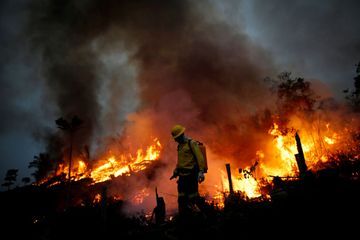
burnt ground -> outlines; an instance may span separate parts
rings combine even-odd
[[[342,239],[359,238],[360,196],[360,183],[358,163],[342,167],[326,169],[296,180],[277,179],[275,186],[271,190],[271,199],[245,201],[237,195],[229,196],[224,209],[220,209],[208,204],[202,204],[202,213],[186,219],[181,219],[177,216],[159,225],[150,222],[142,215],[130,217],[122,213],[123,201],[110,201],[93,204],[90,199],[75,207],[64,208],[68,189],[66,183],[52,188],[35,186],[27,186],[0,193],[1,223],[1,234],[8,239],[131,239],[201,239],[250,238],[263,236],[272,238],[325,237],[332,237],[340,234]],[[71,186],[72,193],[80,191],[86,183],[81,181]],[[89,190],[78,195],[84,197],[93,194]]]

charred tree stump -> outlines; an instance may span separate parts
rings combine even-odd
[[[227,176],[228,174],[229,188],[230,194],[233,195],[234,193],[232,180],[231,173],[230,164],[228,163],[226,164]]]
[[[307,168],[307,167],[303,151],[300,137],[299,136],[297,132],[295,135],[295,137],[298,153],[294,155],[298,166],[300,175],[301,177],[305,175],[308,169]]]
[[[153,211],[153,216],[152,214],[151,221],[154,215],[155,217],[155,223],[158,225],[160,225],[164,223],[165,221],[166,211],[165,202],[163,197],[159,197],[158,195],[157,188],[155,188],[156,198],[156,206]]]

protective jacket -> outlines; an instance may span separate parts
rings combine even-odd
[[[196,141],[194,141],[190,139],[186,139],[186,141],[185,142],[178,145],[178,156],[177,169],[179,173],[179,175],[186,175],[194,170],[202,171],[205,172],[205,161],[201,151]]]

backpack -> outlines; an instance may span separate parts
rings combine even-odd
[[[196,157],[193,150],[191,145],[190,142],[191,141],[193,141],[197,143],[203,156],[204,160],[205,167],[204,172],[207,173],[208,167],[207,161],[206,148],[204,144],[203,143],[196,140],[191,140],[191,138],[188,142],[189,148],[190,148],[192,153],[195,157],[196,159]]]

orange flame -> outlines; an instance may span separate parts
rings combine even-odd
[[[259,177],[252,174],[242,175],[237,173],[233,175],[232,179],[234,191],[241,191],[248,199],[260,197],[262,184],[266,183],[269,176],[297,176],[298,172],[298,168],[295,157],[298,151],[295,139],[295,130],[291,129],[286,131],[282,131],[277,123],[273,123],[273,126],[269,129],[268,133],[275,138],[268,144],[266,151],[260,150],[255,153],[259,162]],[[303,126],[300,134],[303,152],[304,152],[306,163],[309,169],[316,169],[317,163],[328,161],[329,153],[333,150],[344,148],[344,145],[341,145],[341,140],[346,137],[334,132],[330,127],[330,123],[320,123],[316,132],[313,125],[308,129]],[[222,191],[218,188],[217,193],[213,194],[213,199],[218,199],[225,200],[221,191],[229,192],[227,175],[223,170],[219,170],[221,173]],[[259,179],[264,179],[263,183],[258,182]],[[244,169],[250,169],[250,165]]]
[[[233,188],[235,192],[242,192],[245,196],[249,198],[253,198],[260,197],[261,195],[260,190],[260,186],[257,181],[254,177],[250,175],[242,176],[239,174],[233,174],[232,178]],[[221,171],[222,183],[224,187],[224,192],[229,192],[229,187],[227,175],[224,171]],[[218,193],[217,196],[221,196]]]
[[[99,194],[96,194],[93,200],[93,204],[95,204],[100,203],[100,202],[102,198],[101,194],[97,193]]]
[[[138,149],[135,156],[123,154],[118,157],[114,156],[108,157],[106,161],[102,164],[92,170],[90,175],[94,182],[102,182],[111,179],[111,177],[116,177],[121,176],[125,174],[131,174],[131,172],[137,172],[143,170],[153,161],[159,159],[162,147],[158,139],[156,137],[154,140],[154,144],[150,146],[145,150],[145,155],[143,149]]]
[[[267,133],[273,137],[253,155],[256,155],[257,168],[255,171],[254,166],[246,166],[244,172],[234,171],[232,178],[234,191],[240,192],[248,199],[257,198],[262,196],[261,189],[269,176],[298,176],[298,169],[295,157],[298,151],[294,136],[296,132],[296,129],[300,129],[299,134],[301,138],[302,146],[307,165],[310,170],[316,169],[318,163],[329,161],[329,153],[334,150],[339,149],[343,149],[348,145],[344,144],[347,133],[342,131],[334,132],[333,127],[330,123],[320,122],[316,124],[298,124],[302,120],[298,120],[289,125],[293,128],[283,128],[275,121]],[[94,183],[106,181],[114,177],[127,175],[144,170],[154,161],[159,159],[162,148],[159,140],[155,138],[150,146],[138,148],[130,153],[113,154],[111,151],[106,155],[101,156],[95,166],[87,165],[83,158],[73,157],[72,178],[78,180],[87,177],[92,178]],[[216,204],[219,208],[224,208],[225,192],[229,192],[228,180],[226,172],[218,168],[219,177],[216,183],[211,186],[217,191],[211,190],[207,192],[211,198],[206,201]],[[149,194],[149,190],[145,188],[137,192],[129,199],[135,204],[141,204]],[[67,174],[69,166],[60,164],[56,174]]]
[[[71,180],[77,181],[87,177],[92,178],[93,182],[102,182],[111,179],[112,177],[116,177],[121,176],[126,174],[129,175],[134,172],[137,172],[146,169],[151,162],[159,159],[162,146],[159,140],[157,138],[153,139],[154,143],[145,149],[145,152],[141,147],[137,150],[135,155],[129,154],[111,155],[103,160],[97,161],[100,163],[95,167],[89,167],[81,157],[74,157],[72,160],[73,164],[71,168]],[[53,177],[62,175],[67,177],[69,168],[68,164],[60,163],[58,165],[55,173],[42,181],[36,184],[39,185],[46,183]],[[56,185],[62,182],[58,180],[48,185],[51,186]]]
[[[139,205],[139,204],[143,203],[144,199],[150,195],[149,189],[145,188],[142,189],[142,190],[138,192],[133,196],[131,200],[135,205]]]

